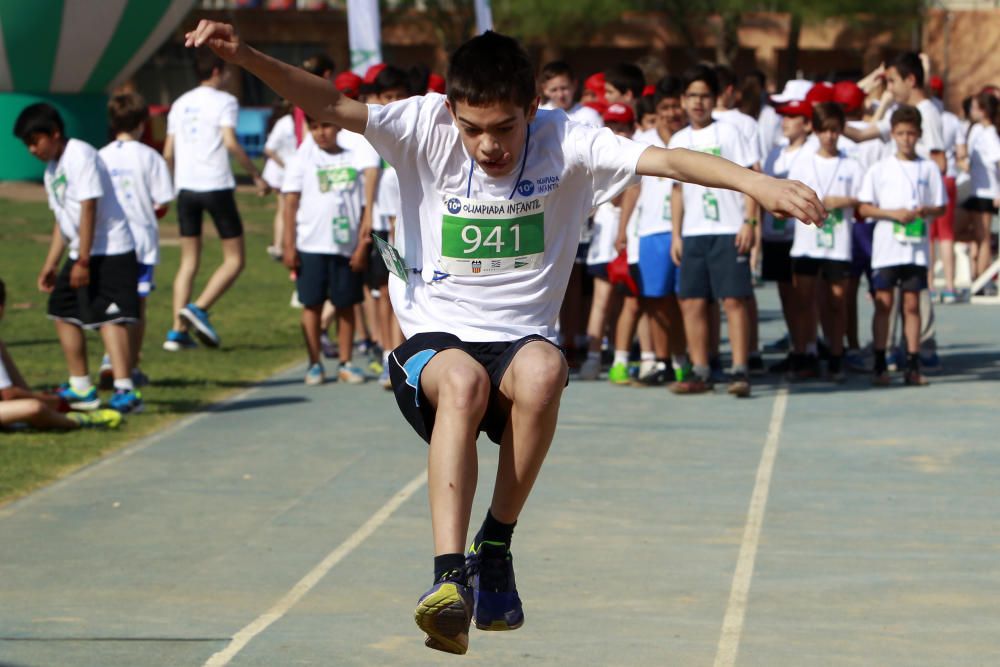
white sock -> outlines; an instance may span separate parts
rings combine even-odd
[[[623,365],[628,363],[629,350],[615,350],[614,354],[613,365],[623,364]]]
[[[69,384],[71,389],[76,393],[81,394],[89,392],[94,387],[88,374],[84,376],[69,376]]]
[[[114,379],[114,386],[115,390],[130,391],[134,391],[134,386],[133,382],[131,378],[127,378],[123,379]]]
[[[391,353],[391,351],[383,351],[382,358],[382,363],[383,367],[384,367],[388,366],[389,361],[389,357]]]
[[[644,362],[651,361],[655,361],[656,357],[655,352],[649,351],[642,351],[640,357],[640,361]]]

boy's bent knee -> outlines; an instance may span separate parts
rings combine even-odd
[[[490,380],[484,368],[471,364],[455,363],[442,370],[439,381],[438,391],[437,410],[451,410],[481,415],[485,413],[488,404],[490,393]]]
[[[529,344],[516,354],[513,366],[514,396],[515,400],[529,400],[541,406],[548,405],[552,400],[557,399],[566,383],[568,372],[568,366],[564,356],[558,349],[547,343],[538,342]]]

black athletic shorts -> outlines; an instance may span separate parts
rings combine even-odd
[[[928,288],[927,267],[911,264],[886,267],[873,270],[872,279],[872,287],[876,290],[889,290],[898,286],[903,292],[919,292]]]
[[[762,271],[761,276],[764,281],[784,283],[790,282],[792,278],[792,267],[790,253],[793,241],[774,241],[762,240]]]
[[[373,241],[370,246],[370,252],[368,266],[365,272],[364,277],[365,284],[371,289],[380,289],[387,285],[390,273],[384,261],[376,243]],[[388,241],[389,231],[374,231],[373,233],[384,241]]]
[[[704,235],[684,237],[681,265],[681,277],[678,295],[680,299],[697,298],[711,299],[746,298],[752,295],[753,289],[749,258],[749,254],[738,254],[735,244],[735,233],[726,235]]]
[[[999,210],[994,205],[992,199],[977,197],[971,197],[962,202],[962,208],[967,211],[973,212],[997,214]]]
[[[588,275],[594,278],[599,278],[606,281],[608,280],[608,262],[593,264],[588,264],[586,268],[587,274]]]
[[[348,256],[300,252],[299,253],[300,265],[297,273],[296,284],[299,301],[305,306],[309,307],[322,305],[328,298],[334,306],[340,308],[350,307],[363,301],[363,274],[355,272],[351,269]]]
[[[139,317],[139,298],[137,290],[139,265],[134,252],[130,251],[120,255],[94,256],[90,257],[90,281],[88,286],[77,289],[70,287],[70,274],[75,261],[67,259],[57,277],[55,286],[48,299],[48,317],[57,320],[66,321],[86,329],[95,329],[105,324],[136,322]]]
[[[852,262],[806,257],[791,258],[792,266],[792,272],[796,275],[802,275],[818,277],[828,281],[847,281],[853,274]]]
[[[243,235],[243,226],[235,201],[233,189],[202,192],[182,190],[177,195],[177,212],[181,237],[198,237],[202,236],[203,215],[207,210],[221,239],[237,238]]]
[[[517,352],[526,344],[535,341],[541,341],[557,347],[542,336],[532,335],[515,341],[493,342],[464,342],[453,334],[438,332],[419,333],[407,340],[390,354],[389,361],[390,378],[398,406],[404,417],[420,437],[429,443],[434,426],[435,412],[429,400],[420,388],[420,376],[427,363],[439,352],[450,349],[462,350],[482,365],[489,375],[491,388],[488,406],[478,430],[484,432],[496,445],[500,443],[509,418],[509,411],[501,404],[499,387],[505,373]]]

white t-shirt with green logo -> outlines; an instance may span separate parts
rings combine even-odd
[[[682,237],[706,235],[735,235],[744,223],[744,194],[730,190],[706,188],[702,186],[682,183],[684,210]],[[751,167],[758,159],[749,151],[745,141],[734,125],[723,122],[714,122],[704,128],[696,130],[689,126],[675,134],[669,143],[669,148],[683,148],[713,154],[727,159],[743,167]]]
[[[47,163],[43,178],[50,208],[54,213],[63,236],[69,245],[69,258],[76,259],[79,255],[79,233],[81,202],[90,199],[97,199],[94,234],[90,255],[115,255],[134,250],[135,246],[126,215],[117,199],[110,175],[106,166],[96,150],[88,143],[75,139],[69,139],[62,155],[58,161],[51,161]]]
[[[646,176],[641,178],[641,188],[639,198],[637,202],[638,218],[638,228],[637,232],[639,237],[649,236],[655,234],[672,232],[673,228],[672,220],[671,199],[674,183],[673,179]],[[657,130],[654,128],[635,135],[634,140],[645,144],[662,148],[667,147]]]
[[[868,170],[864,177],[858,199],[861,203],[868,203],[885,210],[943,206],[946,202],[942,176],[936,164],[928,159],[901,160],[893,156],[879,161]],[[878,219],[873,238],[872,269],[904,265],[928,266],[928,235],[930,220],[917,220],[906,225],[890,220]]]
[[[796,220],[794,226],[794,239],[790,256],[841,261],[852,260],[851,230],[855,215],[853,206],[830,210],[822,228]],[[864,175],[861,165],[855,160],[844,156],[829,158],[813,153],[801,158],[790,170],[788,178],[800,181],[814,190],[822,201],[827,196],[856,198],[861,186]]]
[[[297,192],[301,194],[296,221],[296,249],[304,252],[350,256],[358,245],[358,230],[364,203],[361,173],[365,168],[378,166],[377,160],[373,165],[371,159],[365,159],[353,150],[344,149],[336,153],[328,153],[312,142],[301,145],[295,156],[286,166],[282,193]]]
[[[765,159],[763,166],[763,173],[778,178],[789,178],[789,172],[798,162],[806,160],[808,155],[814,153],[804,144],[798,147],[793,148],[787,145],[773,148]],[[794,219],[777,218],[770,212],[764,210],[762,222],[762,239],[767,241],[782,242],[787,242],[792,240],[794,236]]]
[[[557,317],[577,251],[580,229],[590,211],[636,182],[635,167],[646,146],[614,135],[610,130],[590,128],[572,121],[561,111],[539,110],[532,125],[522,175],[519,164],[506,177],[490,178],[472,164],[445,104],[444,96],[429,93],[385,106],[371,105],[365,137],[397,171],[403,208],[399,219],[406,237],[405,260],[412,273],[407,284],[396,278],[390,279],[390,295],[404,334],[409,337],[421,332],[440,331],[451,333],[466,341],[509,341],[535,334],[555,339]]]

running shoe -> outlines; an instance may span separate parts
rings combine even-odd
[[[748,366],[749,374],[755,376],[763,376],[767,371],[760,353],[750,355],[748,362]]]
[[[166,339],[162,346],[164,350],[174,352],[189,349],[197,348],[197,344],[187,332],[182,332],[174,330],[169,330],[166,336]]]
[[[333,359],[338,357],[338,350],[337,346],[329,337],[327,333],[322,333],[320,341],[323,356],[329,359]]]
[[[594,358],[588,357],[581,365],[577,377],[581,380],[597,380],[599,376],[601,367],[601,362],[600,358]]]
[[[692,377],[693,373],[693,370],[690,363],[686,363],[679,368],[673,368],[674,376],[674,380],[677,382],[682,382]]]
[[[918,370],[905,371],[904,378],[904,383],[908,386],[926,386],[930,384],[926,377],[921,374]]]
[[[105,354],[102,358],[101,364],[99,370],[99,375],[98,388],[103,391],[111,391],[114,387],[114,374],[109,355]]]
[[[725,374],[722,367],[722,363],[720,357],[712,357],[709,362],[710,376],[711,383],[721,383],[725,381]]]
[[[667,365],[662,362],[657,362],[649,371],[632,382],[633,386],[640,387],[658,387],[666,385],[672,377],[672,369],[668,369]]]
[[[134,386],[137,388],[148,386],[150,383],[149,377],[138,368],[134,368],[131,375]]]
[[[368,363],[367,369],[368,373],[373,377],[377,377],[381,375],[383,370],[383,365],[379,359],[374,359]]]
[[[787,373],[790,371],[792,364],[792,354],[789,353],[781,360],[769,366],[768,371],[769,373],[782,375]]]
[[[942,292],[941,297],[941,303],[947,305],[954,304],[958,302],[958,297],[955,291],[946,290]]]
[[[320,363],[316,363],[309,366],[304,381],[306,385],[311,386],[322,385],[325,381],[325,373],[323,365]]]
[[[611,384],[621,386],[628,386],[631,380],[627,364],[619,362],[619,363],[612,365],[608,372],[608,380]]]
[[[871,369],[866,361],[862,351],[857,348],[846,351],[844,358],[844,367],[849,371],[855,373],[866,373],[871,371]]]
[[[194,329],[194,332],[201,342],[210,347],[215,348],[219,347],[220,343],[220,338],[214,328],[210,323],[208,313],[194,304],[190,303],[182,309],[178,315]]]
[[[714,385],[711,379],[703,379],[693,375],[691,377],[682,381],[676,382],[669,386],[669,390],[676,395],[689,395],[710,393],[714,390]]]
[[[802,381],[816,379],[821,377],[819,356],[811,355],[803,355],[796,361],[793,357],[792,366],[788,375],[788,379],[794,381]]]
[[[110,409],[99,409],[88,412],[70,412],[66,414],[66,417],[74,421],[82,428],[105,428],[114,429],[119,427],[122,421],[122,416],[120,412]]]
[[[71,410],[78,411],[91,411],[100,408],[100,400],[96,387],[91,387],[87,392],[79,393],[74,390],[68,385],[63,385],[57,391],[57,395],[66,402]]]
[[[366,377],[363,371],[354,365],[341,363],[337,377],[338,381],[350,384],[360,384],[366,382]]]
[[[790,340],[787,333],[783,337],[764,346],[764,351],[770,353],[785,352],[790,349]]]
[[[137,413],[142,411],[144,407],[141,392],[134,390],[129,390],[117,389],[108,404],[110,408],[124,414],[127,413]]]
[[[518,629],[523,625],[524,619],[522,604],[516,589],[511,553],[504,543],[484,541],[479,544],[472,544],[466,557],[465,567],[474,596],[473,620],[478,629],[489,631],[506,631]]]
[[[751,386],[749,376],[744,373],[737,373],[732,375],[727,390],[729,394],[741,398],[745,398],[751,396]]]
[[[942,373],[943,367],[940,358],[936,352],[932,352],[928,355],[920,354],[920,365],[924,373],[933,375]]]
[[[388,366],[385,365],[379,378],[378,382],[384,389],[388,390],[392,390],[392,385]]]
[[[887,354],[887,370],[891,372],[897,371],[904,367],[906,363],[906,355],[904,351],[897,347]]]
[[[427,591],[420,598],[413,616],[417,625],[426,634],[425,645],[432,649],[460,655],[465,654],[468,648],[468,635],[473,613],[474,602],[472,589],[467,585],[467,578],[463,569],[456,569],[444,575]]]

